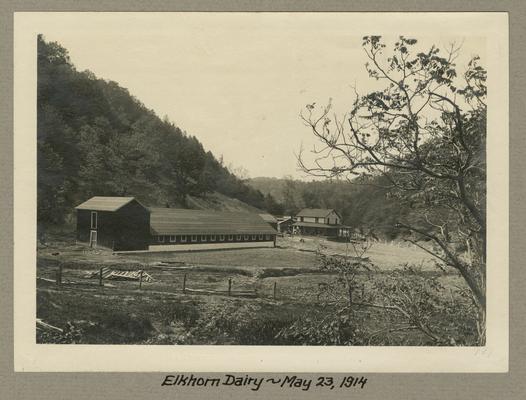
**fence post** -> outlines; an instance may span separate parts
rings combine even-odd
[[[233,279],[229,278],[228,283],[228,296],[231,296],[231,290],[232,280]]]
[[[103,267],[101,267],[99,271],[99,286],[103,287]]]
[[[143,270],[140,271],[139,284],[139,290],[143,289],[142,288],[143,272]]]
[[[58,267],[57,275],[56,280],[56,284],[59,286],[61,286],[62,282],[62,278],[63,266],[62,262],[59,262]]]
[[[186,292],[186,282],[187,276],[185,272],[183,279],[183,286],[182,291],[183,289],[183,294],[187,293]]]
[[[276,299],[276,295],[277,283],[278,282],[274,281],[273,288],[273,299]]]

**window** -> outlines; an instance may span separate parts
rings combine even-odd
[[[245,234],[244,236],[244,240],[246,241],[249,240],[249,235]]]
[[[267,234],[265,236],[266,241],[267,240],[271,240],[271,235]]]
[[[254,234],[251,236],[252,240],[256,240],[257,236],[257,235]]]
[[[163,235],[159,235],[158,238],[158,242],[160,243],[164,243],[164,237]]]
[[[97,212],[93,211],[91,213],[91,229],[97,229],[97,222],[98,217]]]
[[[315,223],[319,223],[319,218],[317,217],[315,217]]]
[[[259,234],[258,238],[259,240],[263,240],[263,234]]]
[[[216,235],[211,235],[210,237],[210,241],[215,242],[216,240]]]
[[[225,242],[225,235],[220,235],[219,238],[219,240],[223,242],[224,240]]]
[[[228,241],[233,241],[234,236],[232,235],[228,235]]]
[[[304,217],[300,217],[300,221],[303,222],[304,221]]]
[[[193,242],[197,242],[197,235],[192,235],[191,238],[192,243]]]
[[[182,235],[181,237],[180,235],[180,239],[181,243],[186,243],[187,241],[187,237],[186,235]]]
[[[206,242],[207,238],[206,235],[201,235],[201,242]]]
[[[174,243],[175,241],[176,243],[176,236],[174,235],[170,235],[170,240],[169,238],[170,242]]]
[[[241,241],[241,235],[237,234],[239,235],[236,235],[236,239],[237,241]]]

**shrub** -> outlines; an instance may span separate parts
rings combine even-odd
[[[301,345],[350,345],[361,344],[362,340],[359,336],[361,332],[352,322],[348,315],[344,315],[334,316],[330,314],[315,313],[313,314],[301,316],[290,325],[284,328],[277,334],[276,339],[280,344]]]
[[[118,311],[102,315],[95,323],[85,329],[86,335],[97,337],[98,341],[101,339],[106,342],[111,343],[136,343],[145,340],[151,335],[154,330],[153,326],[149,318],[145,316]]]
[[[200,316],[197,304],[192,301],[188,302],[163,302],[157,309],[157,313],[160,319],[165,325],[169,325],[175,322],[179,322],[188,328],[195,326]]]
[[[208,344],[212,340],[216,344],[264,345],[275,344],[275,339],[278,333],[285,327],[291,324],[293,320],[290,315],[270,312],[257,305],[249,304],[221,304],[209,308],[199,321],[193,330],[194,336],[205,339]]]
[[[82,343],[83,334],[83,330],[70,321],[67,321],[66,325],[61,332],[53,330],[37,330],[36,339],[36,343],[43,343],[66,344],[73,344]]]

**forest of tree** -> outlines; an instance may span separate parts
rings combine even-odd
[[[92,196],[135,196],[147,205],[187,207],[187,196],[206,197],[215,191],[253,206],[273,212],[279,211],[278,205],[270,195],[265,196],[240,179],[210,152],[205,151],[198,139],[188,134],[167,119],[161,119],[117,83],[98,78],[90,71],[78,71],[72,63],[67,50],[55,42],[47,42],[40,34],[38,41],[37,154],[38,158],[38,220],[40,224],[61,224],[72,211],[74,206]]]

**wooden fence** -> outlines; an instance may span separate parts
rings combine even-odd
[[[111,280],[137,281],[139,290],[143,290],[143,283],[150,283],[154,282],[153,277],[142,269],[134,270],[117,270],[107,266],[104,266],[95,271],[84,276],[84,278],[98,279],[98,287],[113,287],[113,285],[105,285],[104,281]],[[258,293],[257,289],[247,290],[249,289],[240,289],[236,290],[234,287],[234,280],[230,277],[227,282],[224,290],[203,289],[193,288],[188,286],[188,275],[186,272],[183,277],[182,294],[199,294],[220,295],[232,297],[243,297],[254,298],[258,297]],[[63,285],[64,268],[62,263],[58,263],[55,282],[59,288]],[[272,298],[277,300],[277,282],[274,280],[272,290]],[[51,279],[37,278],[46,281],[54,282]],[[78,282],[66,282],[69,284],[78,284]]]
[[[232,278],[228,278],[228,286],[227,290],[221,290],[199,289],[194,289],[187,287],[187,274],[184,274],[183,281],[182,292],[185,294],[208,294],[225,295],[231,297],[248,297],[253,298],[258,297],[256,289],[252,290],[233,290],[233,282]]]

